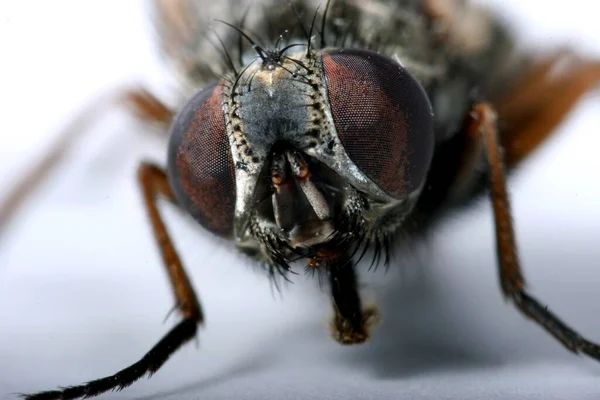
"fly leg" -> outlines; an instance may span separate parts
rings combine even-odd
[[[130,109],[137,117],[141,121],[158,125],[167,128],[176,112],[166,105],[157,97],[149,91],[143,88],[137,88],[139,89],[125,91],[120,97],[120,101]]]
[[[574,353],[584,353],[600,361],[600,346],[587,340],[566,324],[525,290],[525,285],[518,256],[514,231],[511,217],[510,206],[506,187],[505,166],[502,157],[502,152],[497,129],[497,115],[493,108],[487,103],[478,103],[473,106],[467,126],[468,134],[478,137],[482,142],[487,160],[489,171],[489,186],[494,215],[496,235],[497,255],[501,288],[505,296],[511,300],[522,313],[540,325],[557,339],[568,349]]]
[[[69,149],[89,131],[93,121],[116,106],[120,107],[124,105],[132,111],[139,120],[160,126],[162,131],[166,131],[166,126],[172,119],[174,112],[165,105],[156,97],[141,87],[122,91],[116,94],[111,94],[89,104],[63,130],[52,145],[18,182],[0,202],[0,238],[4,229],[10,222],[27,199],[56,168],[68,153]]]
[[[141,188],[145,205],[153,230],[154,236],[160,248],[163,262],[168,274],[178,310],[184,318],[169,332],[148,352],[138,361],[113,375],[91,381],[81,385],[68,387],[57,390],[42,392],[23,396],[28,400],[63,400],[92,397],[111,390],[120,390],[126,388],[145,375],[151,376],[166,362],[168,358],[187,342],[196,336],[198,325],[203,323],[204,318],[200,304],[170,238],[157,206],[157,201],[159,195],[175,203],[175,198],[171,190],[164,170],[154,165],[147,163],[142,163],[138,170],[138,178]]]
[[[329,274],[331,289],[333,300],[334,316],[331,322],[331,328],[332,334],[335,340],[342,344],[359,344],[368,340],[370,335],[370,328],[375,325],[379,318],[378,310],[373,306],[362,308],[360,296],[358,292],[356,274],[352,265],[346,265],[346,266],[330,268]]]
[[[496,103],[501,126],[500,144],[505,152],[504,163],[509,168],[513,168],[546,140],[581,98],[591,89],[600,83],[600,60],[589,60],[580,58],[567,51],[561,51],[535,62],[518,77],[513,89],[500,98]]]
[[[370,306],[363,308],[358,288],[358,282],[354,266],[348,258],[339,254],[322,255],[311,259],[309,264],[311,269],[323,268],[328,274],[333,303],[334,315],[330,325],[333,338],[341,344],[359,344],[368,340],[370,335],[370,328],[379,321],[379,313],[375,306]]]

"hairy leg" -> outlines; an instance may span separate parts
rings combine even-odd
[[[17,213],[19,209],[27,199],[54,170],[67,155],[70,148],[88,132],[94,120],[102,116],[112,108],[125,106],[130,110],[142,121],[149,123],[161,125],[162,130],[167,131],[162,125],[170,123],[174,113],[156,97],[146,90],[141,88],[135,88],[108,95],[89,104],[82,110],[58,136],[54,143],[26,173],[0,202],[0,239],[4,230]]]
[[[503,292],[523,314],[537,323],[550,333],[568,349],[575,353],[582,352],[600,361],[600,346],[584,338],[560,319],[526,291],[520,263],[518,257],[508,195],[506,187],[505,167],[498,135],[496,111],[488,104],[482,102],[474,105],[470,115],[471,123],[468,127],[470,135],[479,137],[485,150],[490,174],[489,188],[494,214],[498,263],[501,288]]]
[[[368,306],[363,308],[358,286],[358,282],[351,255],[344,255],[336,251],[331,252],[322,252],[309,260],[308,268],[315,271],[320,270],[327,273],[331,292],[334,314],[330,325],[333,338],[341,344],[347,345],[363,343],[369,339],[371,327],[379,321],[379,313],[375,306]]]
[[[517,81],[513,89],[497,102],[496,108],[499,118],[499,124],[501,129],[500,144],[504,149],[505,153],[504,162],[508,168],[514,167],[544,142],[552,133],[584,95],[600,83],[600,60],[590,60],[580,58],[565,50],[556,53],[534,63]]]
[[[148,352],[138,361],[126,368],[110,376],[94,380],[80,385],[22,396],[28,400],[61,400],[93,397],[111,390],[121,390],[127,387],[145,375],[152,376],[167,360],[173,354],[184,344],[195,337],[198,325],[204,322],[203,312],[181,262],[170,238],[157,206],[159,195],[175,203],[175,198],[169,186],[165,172],[157,166],[147,163],[142,163],[138,170],[138,179],[140,183],[145,205],[153,230],[154,236],[160,248],[163,262],[168,274],[178,310],[184,318]]]

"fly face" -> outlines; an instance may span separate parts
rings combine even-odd
[[[394,60],[372,51],[361,49],[330,49],[288,53],[288,46],[281,50],[259,51],[260,57],[237,73],[199,91],[177,117],[172,129],[169,156],[169,174],[178,199],[203,226],[217,235],[235,238],[239,247],[268,263],[287,270],[287,261],[298,256],[309,258],[314,264],[324,254],[349,252],[351,247],[393,231],[412,208],[422,189],[433,153],[433,114],[427,95],[415,78]]]

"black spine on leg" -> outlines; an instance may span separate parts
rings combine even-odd
[[[22,396],[25,400],[64,400],[93,397],[112,390],[121,390],[129,386],[145,375],[151,376],[166,362],[168,358],[184,344],[196,335],[198,323],[196,320],[188,318],[183,320],[177,325],[166,335],[141,359],[137,362],[111,376],[91,381],[83,385],[67,387],[60,390],[48,391]]]

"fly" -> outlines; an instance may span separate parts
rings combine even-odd
[[[363,306],[355,267],[369,253],[373,266],[390,264],[392,248],[419,238],[443,216],[488,192],[493,209],[501,290],[517,309],[551,334],[569,350],[600,360],[600,347],[580,335],[525,290],[506,185],[507,176],[548,138],[555,128],[586,92],[600,81],[600,63],[563,51],[532,56],[516,51],[514,38],[499,18],[468,2],[431,0],[377,1],[333,0],[318,4],[305,0],[288,3],[272,2],[257,12],[242,13],[236,21],[214,20],[222,29],[211,33],[197,3],[189,1],[155,1],[155,17],[159,46],[187,89],[187,100],[174,111],[148,91],[126,92],[121,98],[141,119],[168,126],[170,139],[166,167],[142,161],[136,174],[151,226],[169,276],[181,321],[138,361],[115,374],[79,385],[24,396],[28,399],[74,399],[125,388],[143,376],[155,373],[177,349],[195,337],[204,317],[202,306],[184,269],[156,201],[164,197],[190,215],[206,230],[229,241],[239,250],[263,266],[271,278],[291,279],[293,262],[303,261],[306,269],[329,283],[332,306],[331,336],[342,345],[355,345],[367,341],[380,314],[376,308]],[[45,171],[39,168],[0,211],[4,219]]]

